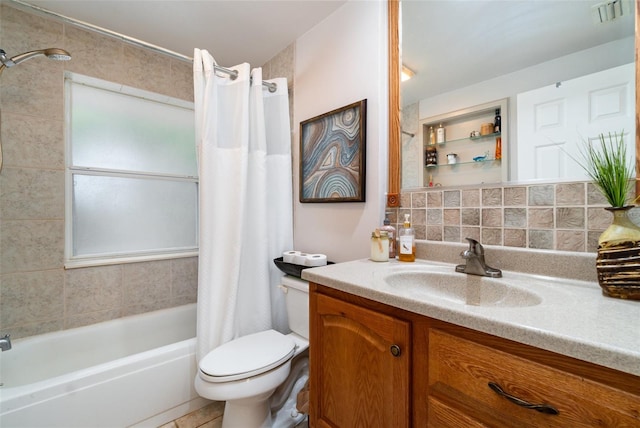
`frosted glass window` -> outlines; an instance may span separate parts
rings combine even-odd
[[[73,181],[73,210],[75,217],[75,225],[73,237],[74,254],[89,255],[119,253],[136,253],[150,251],[164,251],[194,247],[196,242],[197,200],[197,187],[195,183],[148,179],[112,177],[104,176],[87,176],[76,174]]]
[[[198,187],[193,104],[188,102],[67,72],[65,81],[67,120],[67,165],[65,266],[71,267],[172,257],[196,254],[198,245]]]
[[[195,159],[195,145],[194,110],[178,106],[81,84],[73,83],[71,87],[71,97],[72,113],[71,117],[72,163],[76,166],[170,174],[197,175]]]

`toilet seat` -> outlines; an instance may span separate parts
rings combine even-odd
[[[241,337],[226,343],[209,352],[199,363],[199,375],[203,380],[214,383],[229,382],[254,376],[267,372],[289,360],[294,354],[296,345],[293,339],[274,330],[268,330],[261,332]]]

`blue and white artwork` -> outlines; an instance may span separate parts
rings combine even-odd
[[[365,142],[366,120],[366,99],[305,121],[301,123],[301,137],[300,202],[365,202]]]

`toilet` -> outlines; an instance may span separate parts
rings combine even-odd
[[[308,311],[308,282],[289,276],[284,276],[280,287],[285,294],[286,306],[291,333],[285,335],[274,330],[268,330],[240,337],[211,350],[199,363],[194,387],[201,397],[218,401],[226,401],[222,424],[223,428],[241,427],[246,428],[271,427],[272,423],[269,399],[274,392],[287,378],[290,372],[292,359],[296,356],[308,349],[309,318]]]

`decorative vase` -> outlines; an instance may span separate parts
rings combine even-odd
[[[604,208],[613,213],[613,223],[599,236],[596,264],[598,280],[605,296],[636,300],[640,300],[640,228],[629,219],[628,213],[633,206],[611,207]]]

